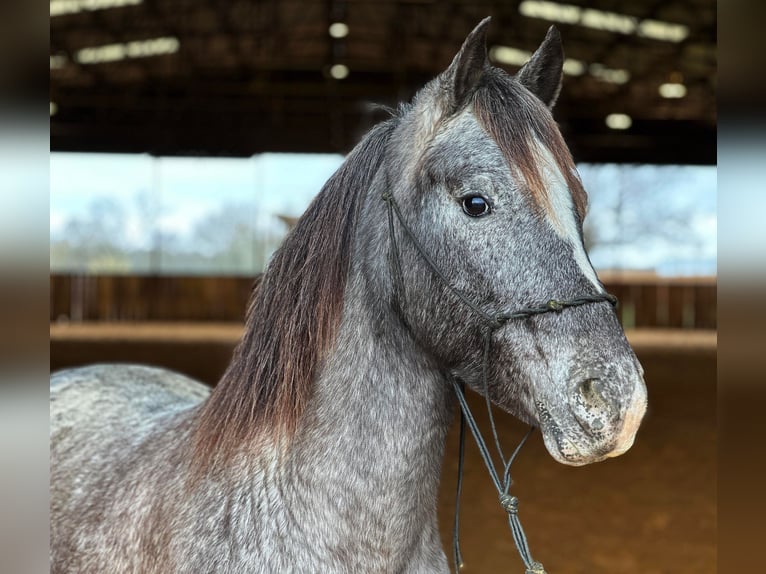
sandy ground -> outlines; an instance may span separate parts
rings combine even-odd
[[[512,493],[520,498],[520,513],[534,557],[543,563],[550,574],[703,574],[716,572],[716,332],[636,331],[627,334],[646,371],[650,408],[633,449],[621,457],[587,467],[575,468],[559,465],[546,452],[539,434],[534,434],[514,465]],[[51,369],[103,361],[125,361],[161,364],[213,383],[224,367],[242,328],[238,325],[76,324],[51,326]],[[464,485],[461,537],[466,573],[525,572],[514,548],[507,522],[476,449],[469,436]],[[457,431],[454,427],[447,446],[439,508],[445,550],[451,555],[451,532],[457,459]],[[498,414],[499,431],[507,451],[513,449],[526,428],[510,417]],[[471,400],[480,423],[486,430],[486,413],[475,395]]]
[[[633,448],[623,456],[591,466],[576,468],[559,465],[547,454],[539,433],[533,434],[515,464],[513,493],[519,497],[521,516],[533,556],[544,564],[549,574],[647,574],[716,573],[716,357],[699,353],[669,354],[665,348],[665,355],[640,353],[646,373],[650,408]],[[468,445],[461,519],[461,534],[466,573],[505,572],[525,572],[514,549],[507,523],[474,444]],[[440,504],[440,518],[445,548],[449,550],[456,469],[457,431],[453,428],[445,464]],[[509,451],[523,435],[526,428],[509,417],[500,415],[500,436]],[[485,413],[474,399],[474,413]]]

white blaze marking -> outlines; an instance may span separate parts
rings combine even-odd
[[[599,292],[603,292],[595,272],[585,252],[574,214],[574,205],[570,189],[552,154],[541,142],[537,141],[537,155],[543,163],[546,188],[551,210],[549,220],[559,236],[569,242],[573,249],[574,258],[587,279],[591,281]]]

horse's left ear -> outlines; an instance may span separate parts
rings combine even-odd
[[[564,53],[560,35],[555,27],[551,25],[543,42],[530,59],[519,71],[515,77],[518,81],[539,98],[549,108],[553,108],[561,89],[563,74]]]
[[[487,30],[492,17],[485,17],[466,38],[460,50],[446,71],[442,73],[440,80],[448,98],[449,112],[453,113],[462,107],[473,94],[488,64],[486,41]]]

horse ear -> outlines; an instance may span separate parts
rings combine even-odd
[[[564,54],[560,34],[555,27],[551,25],[543,42],[530,59],[518,72],[515,77],[524,86],[550,108],[553,108],[561,89],[563,73]]]
[[[446,71],[441,76],[441,82],[448,95],[450,112],[456,111],[463,106],[474,92],[488,64],[486,41],[487,30],[492,17],[486,17],[470,33],[465,40],[461,48]]]

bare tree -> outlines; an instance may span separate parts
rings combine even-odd
[[[704,239],[693,225],[693,216],[702,209],[710,209],[709,205],[703,205],[711,199],[691,188],[696,180],[688,178],[688,172],[683,166],[644,166],[582,165],[579,170],[590,197],[590,208],[584,227],[586,247],[591,253],[607,250],[612,254],[611,259],[616,267],[622,267],[621,254],[628,248],[637,248],[663,245],[669,250],[674,247],[699,248]]]

